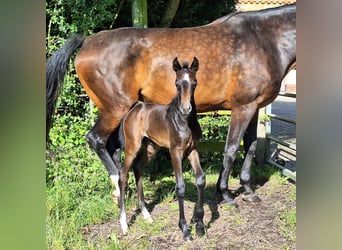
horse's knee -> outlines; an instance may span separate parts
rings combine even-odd
[[[89,131],[86,135],[86,140],[91,147],[97,152],[101,149],[105,149],[105,145],[106,147],[104,140],[97,136],[91,131]]]
[[[233,164],[234,160],[235,162],[236,154],[236,148],[234,147],[232,147],[224,151],[224,161],[228,164]]]
[[[93,147],[94,149],[93,145],[95,145],[95,139],[93,134],[90,130],[86,135],[86,137],[85,135],[87,143]]]

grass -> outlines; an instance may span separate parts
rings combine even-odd
[[[129,229],[136,235],[140,235],[137,245],[133,245],[129,238],[119,240],[117,232],[112,232],[109,240],[100,240],[95,243],[85,241],[82,232],[85,227],[110,221],[118,217],[119,209],[113,202],[111,198],[111,187],[109,179],[104,181],[104,167],[99,164],[100,170],[90,167],[89,172],[84,178],[79,177],[71,182],[68,178],[56,178],[48,181],[46,206],[47,210],[46,223],[46,243],[48,249],[119,249],[123,248],[136,249],[145,249],[151,247],[149,237],[165,234],[165,226],[172,220],[176,220],[168,213],[162,214],[155,218],[152,225],[141,219],[134,220],[134,226]],[[157,171],[153,167],[147,168],[143,179],[145,199],[158,204],[166,204],[173,213],[178,214],[178,204],[174,202],[176,198],[175,191],[175,178],[168,159],[161,157]],[[222,153],[214,153],[210,154],[202,153],[201,160],[203,159],[202,166],[206,174],[206,187],[204,191],[204,200],[212,200],[216,189],[216,183],[223,159]],[[283,177],[279,171],[272,167],[259,167],[253,166],[251,179],[258,184],[253,184],[254,189],[258,188],[262,182],[269,181],[275,189],[269,193],[277,191],[277,186],[287,183],[287,178]],[[295,211],[285,211],[279,218],[278,222],[284,237],[295,240]],[[189,164],[185,162],[183,167],[186,186],[186,199],[196,203],[197,197],[197,189],[195,185],[195,176]],[[137,197],[134,176],[130,171],[127,195],[127,211],[137,207]],[[238,158],[228,183],[230,187],[239,185],[239,173],[241,169],[241,159]],[[222,208],[224,211],[231,212],[234,216],[232,223],[237,226],[246,221],[237,213],[233,212],[231,207],[227,206]],[[156,171],[155,176],[151,177],[151,171]],[[290,196],[295,200],[295,193]],[[76,165],[75,170],[81,167]],[[78,170],[78,174],[83,172]],[[101,177],[96,180],[96,176]]]
[[[48,249],[79,249],[90,248],[94,247],[84,241],[82,235],[82,228],[87,225],[100,223],[112,218],[113,214],[118,213],[118,209],[113,204],[109,195],[102,197],[96,195],[78,196],[73,185],[65,181],[57,181],[54,187],[47,187],[47,197],[46,204],[47,208],[46,225],[46,241]]]

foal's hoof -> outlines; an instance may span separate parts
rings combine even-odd
[[[222,205],[227,205],[237,208],[238,206],[235,200],[235,199],[232,198],[227,194],[226,193],[222,194],[219,192],[216,193],[216,198],[217,204]]]
[[[123,236],[127,236],[128,234],[128,230],[122,230],[122,232],[121,232]]]
[[[201,237],[205,235],[205,229],[203,225],[204,224],[200,225],[196,225],[196,232],[197,236]]]
[[[189,242],[193,240],[192,236],[190,234],[188,230],[185,234],[184,232],[183,240],[184,238],[184,241]]]
[[[151,217],[147,217],[146,220],[148,223],[153,223],[153,218]]]
[[[261,199],[254,193],[243,193],[242,196],[242,200],[246,201],[247,202],[261,202]]]
[[[225,205],[226,205],[230,206],[234,208],[238,208],[238,205],[235,200],[225,200],[225,199],[219,203],[220,206]]]

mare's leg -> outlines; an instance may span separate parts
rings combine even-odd
[[[204,226],[203,219],[204,215],[203,202],[203,191],[206,183],[205,179],[205,175],[201,167],[198,152],[197,150],[194,150],[189,154],[188,159],[193,169],[194,169],[196,177],[196,183],[198,194],[198,199],[196,211],[195,215],[196,223],[196,231],[197,235],[202,236],[204,235]]]
[[[151,214],[148,211],[145,204],[145,203],[142,180],[143,171],[147,163],[150,161],[157,151],[157,147],[151,143],[145,141],[144,143],[143,141],[143,148],[134,162],[133,168],[135,176],[137,189],[139,206],[144,217],[148,222],[152,223],[153,221]]]
[[[241,170],[240,178],[240,182],[243,186],[245,191],[242,197],[244,201],[250,201],[252,202],[261,201],[261,200],[254,192],[250,185],[251,167],[254,157],[257,145],[257,134],[258,114],[258,110],[257,110],[249,124],[244,135],[244,145],[245,155],[242,169]]]
[[[237,108],[232,110],[231,119],[231,123],[228,132],[225,148],[224,154],[223,169],[221,170],[219,178],[217,182],[217,190],[222,197],[224,202],[236,206],[234,199],[228,192],[228,179],[231,172],[233,164],[235,160],[238,149],[244,133],[251,120],[257,109],[254,104],[249,104],[242,107]]]
[[[170,154],[173,168],[175,173],[176,181],[176,195],[178,199],[179,207],[179,226],[183,233],[183,239],[186,241],[191,241],[192,237],[188,228],[185,217],[184,212],[184,205],[185,189],[185,185],[182,170],[182,161],[183,151],[182,151],[178,149],[170,149]]]
[[[258,109],[253,116],[244,134],[243,140],[244,142],[245,157],[252,143],[256,140],[257,140],[257,133],[258,115]]]
[[[120,168],[121,166],[121,158],[120,160],[121,154],[121,144],[119,138],[119,127],[117,127],[114,131],[109,137],[106,144],[106,148],[109,154],[110,155],[111,155],[114,162],[117,167]]]
[[[108,139],[115,129],[118,127],[121,117],[117,118],[109,115],[100,114],[94,126],[88,133],[86,137],[88,142],[93,149],[97,154],[106,168],[107,171],[110,176],[112,183],[114,187],[113,196],[114,202],[120,195],[118,184],[118,180],[119,178],[118,173],[120,166],[118,165],[118,161],[114,162],[112,156],[109,152],[107,147],[107,143]],[[115,158],[118,158],[117,154],[121,154],[117,150],[113,150],[112,153]],[[117,142],[112,145],[116,145],[119,143]]]

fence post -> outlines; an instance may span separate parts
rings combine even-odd
[[[257,142],[256,157],[256,161],[257,165],[262,166],[265,162],[266,142],[266,129],[265,122],[260,120],[258,120],[257,131]],[[265,117],[266,112],[266,108],[264,107],[259,109],[259,118],[261,117]]]

